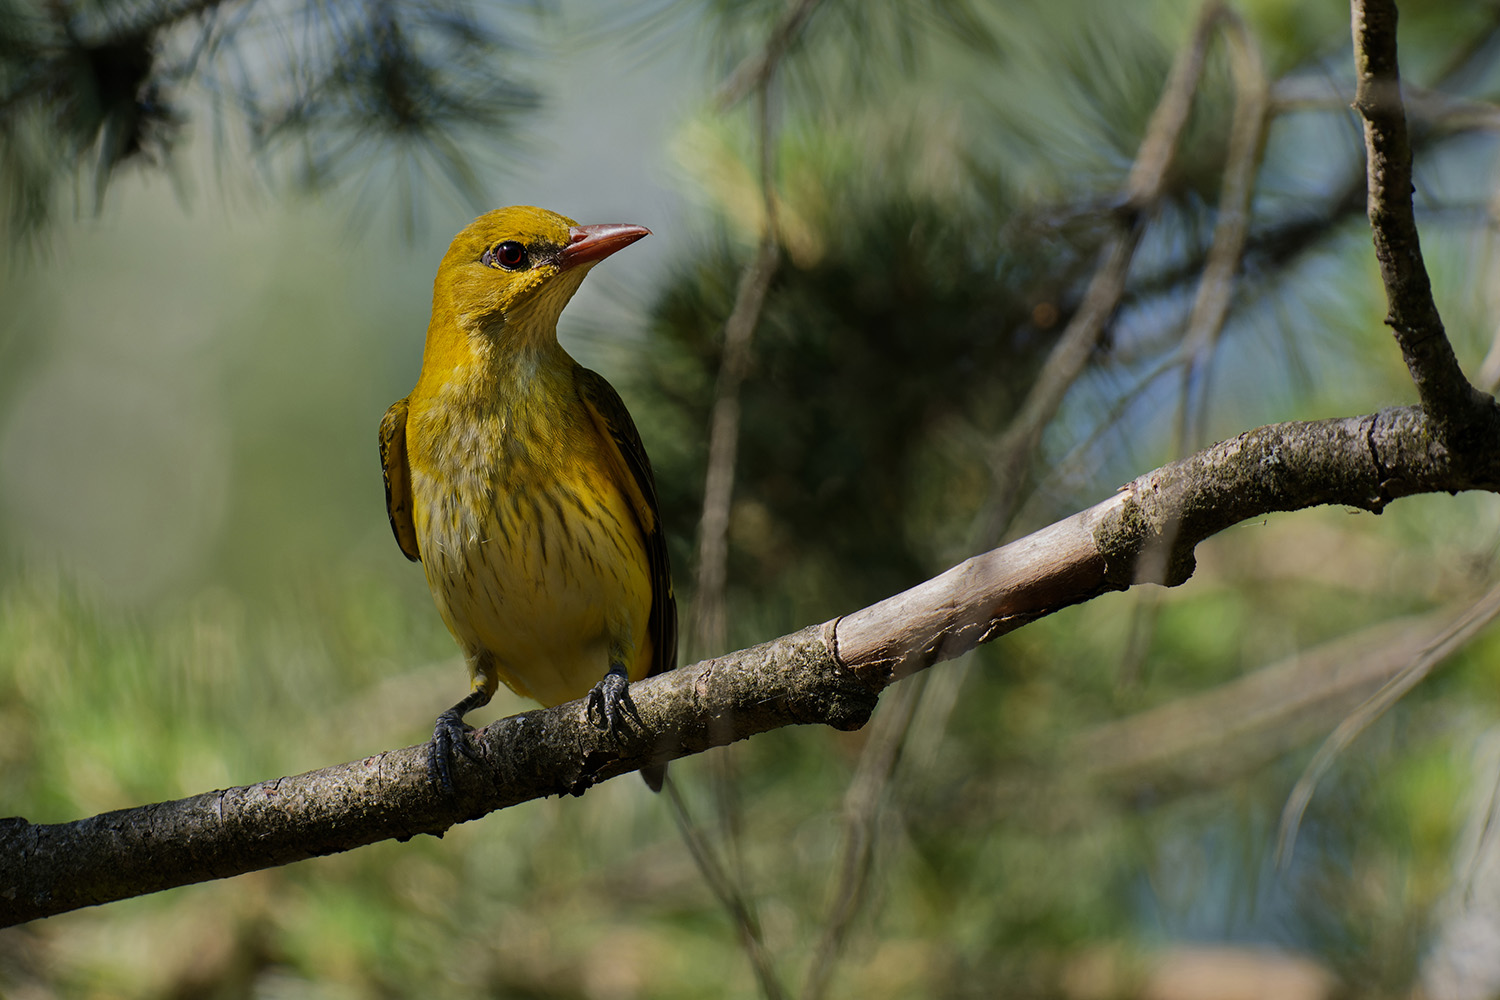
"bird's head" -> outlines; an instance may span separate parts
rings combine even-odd
[[[645,227],[623,224],[581,225],[559,214],[526,205],[494,210],[479,217],[455,237],[441,263],[434,286],[433,327],[443,324],[453,331],[517,343],[554,336],[557,319],[592,264],[650,233]]]

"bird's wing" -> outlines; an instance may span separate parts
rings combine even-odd
[[[408,407],[408,398],[402,398],[389,407],[380,424],[380,454],[384,478],[388,514],[393,533],[403,553],[412,561],[418,561],[420,557],[413,517],[411,480],[406,447],[406,430]]]
[[[596,372],[577,365],[574,370],[577,391],[600,431],[612,442],[633,482],[638,498],[633,497],[646,547],[653,597],[648,626],[654,650],[649,676],[676,667],[677,613],[665,536],[661,526],[659,505],[650,463],[636,428],[622,400],[612,386]]]

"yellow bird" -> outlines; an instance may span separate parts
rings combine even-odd
[[[593,264],[650,233],[645,227],[619,224],[585,225],[537,207],[512,207],[483,214],[454,238],[438,269],[420,376],[411,394],[389,407],[379,429],[389,518],[399,546],[409,559],[421,561],[438,610],[467,657],[471,692],[437,719],[428,762],[435,780],[450,791],[453,753],[474,757],[463,715],[489,702],[500,682],[548,706],[587,696],[589,714],[609,729],[619,725],[630,704],[628,683],[676,666],[676,609],[653,475],[637,431],[620,397],[602,376],[581,366],[559,345],[555,329],[560,314]],[[660,789],[664,766],[642,771],[651,787]]]

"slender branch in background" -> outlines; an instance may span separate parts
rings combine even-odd
[[[710,417],[709,442],[702,509],[698,529],[698,559],[688,622],[688,652],[695,657],[721,652],[727,644],[727,582],[728,532],[740,427],[740,391],[751,365],[752,338],[781,258],[774,177],[775,138],[772,120],[771,91],[778,66],[814,8],[817,0],[797,0],[773,29],[762,51],[742,63],[719,96],[718,107],[727,111],[747,90],[753,90],[764,228],[754,257],[742,274],[733,306],[724,328],[723,350]],[[672,804],[679,827],[696,863],[734,922],[767,1000],[784,995],[762,941],[753,902],[741,889],[746,881],[739,834],[738,786],[732,754],[726,751],[713,757],[715,804],[731,865],[720,864],[710,844],[700,835],[675,792]]]
[[[1160,198],[1201,79],[1206,50],[1213,30],[1225,13],[1224,5],[1218,0],[1208,0],[1202,7],[1189,40],[1177,53],[1157,105],[1153,110],[1135,160],[1126,181],[1124,194],[1127,207],[1139,212],[1149,211]]]
[[[704,876],[716,898],[729,914],[740,935],[742,945],[748,955],[764,996],[769,1000],[780,1000],[786,995],[765,945],[758,918],[737,887],[735,880],[729,878],[694,824],[675,784],[669,775],[664,784],[679,831],[697,867]]]
[[[1108,238],[1082,304],[1053,349],[1016,416],[993,449],[989,459],[992,486],[988,501],[977,517],[972,547],[983,548],[997,543],[1005,533],[1025,491],[1028,465],[1045,429],[1055,415],[1065,393],[1081,375],[1121,297],[1127,272],[1143,230],[1138,218]]]
[[[1097,459],[1090,461],[1090,453],[1102,437],[1116,426],[1128,410],[1158,381],[1183,364],[1180,349],[1137,380],[1134,384],[1114,398],[1109,410],[1086,437],[1076,442],[1065,456],[1046,469],[1036,488],[1043,490],[1051,484],[1092,471],[1097,465]],[[1122,687],[1134,686],[1143,675],[1146,657],[1150,649],[1159,597],[1154,590],[1138,589],[1131,592],[1138,605],[1132,613],[1131,625],[1120,660],[1117,683]]]
[[[1118,393],[1111,401],[1109,410],[1095,424],[1087,436],[1075,442],[1066,454],[1047,468],[1038,482],[1038,488],[1042,489],[1092,474],[1098,467],[1098,457],[1090,454],[1104,435],[1115,428],[1130,408],[1138,402],[1156,383],[1182,364],[1181,352],[1173,352],[1170,356],[1136,379],[1134,383]]]
[[[1252,199],[1262,157],[1269,120],[1269,85],[1264,72],[1259,46],[1241,17],[1227,9],[1220,15],[1236,88],[1234,108],[1215,228],[1184,339],[1183,389],[1176,454],[1180,457],[1201,446],[1209,394],[1210,367],[1227,317],[1247,237]]]
[[[720,110],[727,110],[753,90],[761,90],[768,86],[781,60],[802,30],[820,0],[794,0],[772,31],[765,45],[757,52],[743,60],[731,74],[714,101]]]
[[[1421,402],[1431,415],[1440,435],[1451,445],[1465,445],[1465,439],[1482,436],[1492,441],[1495,419],[1494,401],[1472,387],[1460,369],[1437,310],[1422,255],[1412,201],[1412,153],[1401,95],[1397,51],[1397,12],[1394,0],[1351,0],[1351,16],[1357,81],[1355,107],[1363,120],[1367,160],[1368,211],[1376,255],[1389,306],[1386,322],[1393,330]]]
[[[1139,588],[1131,592],[1133,604],[1129,611],[1129,627],[1116,671],[1116,690],[1123,691],[1138,687],[1144,680],[1159,621],[1163,594],[1153,589]]]
[[[924,673],[899,686],[875,721],[844,799],[844,842],[829,914],[823,925],[823,933],[811,960],[801,1000],[821,1000],[826,994],[852,922],[861,909],[874,860],[876,835],[884,794],[901,756],[902,748],[930,674]]]
[[[1462,97],[1432,89],[1402,84],[1403,99],[1408,120],[1418,123],[1430,132],[1444,134],[1471,132],[1492,132],[1500,130],[1500,108],[1493,102]],[[1274,89],[1272,103],[1278,112],[1319,111],[1334,113],[1347,111],[1351,103],[1348,95],[1341,92],[1337,82],[1319,78],[1294,77],[1278,81]]]
[[[1126,277],[1143,231],[1145,216],[1159,199],[1200,80],[1207,42],[1224,8],[1215,0],[1204,5],[1190,39],[1178,52],[1123,189],[1121,209],[1115,216],[1112,233],[1107,237],[1082,304],[1058,340],[1021,407],[993,449],[989,461],[992,482],[990,498],[975,520],[975,547],[984,548],[995,544],[1005,533],[1027,486],[1029,464],[1047,425],[1051,422],[1068,390],[1083,373],[1123,295]]]
[[[1229,682],[1093,728],[1072,739],[1063,760],[1066,773],[1087,779],[1097,792],[1127,802],[1144,795],[1184,793],[1219,787],[1321,737],[1451,632],[1455,623],[1469,617],[1472,606],[1384,621],[1297,652],[1277,662],[1257,668]]]
[[[722,651],[727,642],[727,540],[739,430],[739,390],[750,364],[750,340],[779,260],[778,244],[770,231],[768,214],[768,231],[757,251],[756,258],[742,276],[734,309],[726,325],[724,354],[719,373],[711,419],[708,465],[699,534],[698,569],[690,613],[690,650],[693,656]],[[735,860],[735,885],[745,881],[738,836],[740,828],[734,764],[727,751],[714,757],[716,806],[726,838],[726,848]],[[774,993],[761,967],[766,960],[756,931],[741,921],[745,914],[753,914],[752,905],[736,890],[740,905],[727,910],[737,925],[768,1000],[781,995],[778,985]],[[695,860],[710,855],[705,843],[693,853]],[[687,831],[692,823],[685,814],[678,815],[679,825]]]
[[[1209,399],[1211,365],[1226,321],[1248,234],[1251,204],[1269,122],[1269,86],[1256,40],[1238,14],[1226,8],[1219,12],[1235,85],[1235,100],[1215,228],[1181,346],[1182,374],[1175,455],[1185,457],[1203,440]],[[1162,594],[1156,591],[1140,590],[1129,636],[1121,659],[1120,682],[1129,686],[1141,678],[1154,638]],[[1148,566],[1146,576],[1155,576],[1159,570]]]
[[[1442,634],[1432,641],[1420,655],[1345,718],[1322,745],[1295,785],[1283,809],[1278,836],[1277,859],[1283,867],[1289,865],[1300,823],[1318,783],[1341,753],[1363,732],[1431,673],[1434,668],[1466,645],[1500,614],[1500,585],[1496,585],[1477,601]]]
[[[726,643],[727,539],[739,435],[740,390],[751,364],[751,343],[769,287],[781,260],[772,171],[774,144],[770,119],[769,76],[757,88],[758,140],[765,225],[756,254],[741,276],[734,305],[725,326],[723,354],[716,383],[710,425],[708,457],[702,510],[698,532],[698,564],[691,611],[690,653],[703,656],[723,649]]]
[[[780,254],[774,242],[764,238],[754,260],[742,276],[735,305],[725,329],[724,353],[718,376],[710,426],[709,451],[702,512],[699,525],[698,565],[691,614],[690,648],[696,656],[723,649],[727,641],[726,608],[728,529],[738,443],[740,408],[739,391],[750,364],[750,342],[771,281],[778,266]]]

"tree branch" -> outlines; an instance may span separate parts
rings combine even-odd
[[[723,868],[710,845],[691,821],[686,804],[669,775],[664,789],[673,807],[672,812],[678,824],[679,832],[695,863],[716,898],[729,915],[740,935],[741,943],[749,958],[763,995],[770,1000],[782,1000],[787,995],[777,975],[771,955],[765,945],[763,932],[752,901],[747,899],[736,882]]]
[[[723,353],[717,378],[711,415],[703,500],[698,531],[698,562],[689,619],[689,656],[721,651],[727,643],[728,534],[740,429],[740,391],[752,365],[751,344],[770,286],[781,264],[780,239],[773,171],[775,141],[772,128],[770,87],[775,68],[789,41],[796,26],[779,28],[767,45],[755,82],[758,153],[764,227],[754,257],[742,273],[733,307],[724,327]],[[813,3],[801,2],[792,13],[805,18]]]
[[[1460,446],[1472,445],[1480,430],[1487,441],[1494,442],[1494,401],[1471,386],[1460,369],[1437,310],[1422,255],[1412,201],[1412,153],[1401,95],[1397,51],[1397,12],[1394,0],[1351,0],[1357,90],[1354,106],[1363,120],[1367,159],[1367,202],[1375,251],[1388,301],[1387,324],[1392,328],[1422,403],[1434,419],[1437,431],[1443,439]]]
[[[1183,384],[1177,454],[1182,456],[1201,441],[1209,396],[1209,369],[1226,321],[1249,230],[1251,204],[1270,118],[1269,88],[1256,40],[1239,14],[1226,10],[1221,14],[1236,87],[1236,95],[1218,211],[1218,217],[1183,341]]]
[[[1436,666],[1464,647],[1500,614],[1500,585],[1497,585],[1472,605],[1385,684],[1352,711],[1327,738],[1309,763],[1288,797],[1282,812],[1276,854],[1282,866],[1288,865],[1302,818],[1319,781],[1339,755],[1373,723],[1427,677]]]
[[[767,86],[779,63],[796,39],[819,0],[793,0],[770,33],[764,46],[758,51],[745,58],[731,74],[714,101],[720,110],[726,110],[735,104],[749,92]]]
[[[1144,795],[1167,795],[1219,786],[1325,735],[1364,701],[1420,657],[1468,610],[1448,607],[1424,615],[1388,620],[1298,652],[1213,688],[1178,698],[1133,715],[1105,723],[1073,738],[1064,759],[1069,774],[1084,776],[1110,797],[1126,801]]]
[[[801,1000],[820,1000],[828,994],[836,964],[843,953],[849,931],[861,907],[875,859],[877,823],[887,787],[900,759],[923,689],[920,683],[931,675],[923,675],[898,688],[871,730],[844,799],[844,831],[832,901],[805,978]]]
[[[440,836],[449,826],[524,801],[583,790],[605,778],[789,724],[822,722],[847,730],[865,724],[878,693],[853,673],[836,664],[816,626],[763,645],[673,671],[631,686],[641,723],[613,736],[600,731],[587,718],[582,700],[501,719],[472,736],[479,762],[459,756],[452,797],[436,789],[427,772],[425,745],[406,748],[303,774],[54,825],[30,824],[20,819],[0,819],[0,926],[158,890],[263,869],[387,839],[405,840],[421,832]]]
[[[1162,568],[1160,582],[1177,585],[1191,576],[1196,542],[1247,518],[1324,503],[1378,511],[1395,498],[1421,492],[1500,489],[1500,449],[1459,459],[1437,441],[1431,417],[1413,406],[1367,416],[1261,427],[1138,478],[1110,499],[853,614],[754,647],[632,684],[639,722],[621,734],[602,733],[587,720],[581,701],[501,719],[473,736],[480,761],[457,760],[455,797],[436,792],[427,776],[425,746],[410,747],[305,774],[52,825],[0,819],[0,926],[86,906],[342,851],[383,839],[442,834],[450,825],[528,800],[584,789],[607,778],[788,725],[821,723],[845,730],[863,726],[884,686],[1063,608],[1134,585],[1143,558]]]

